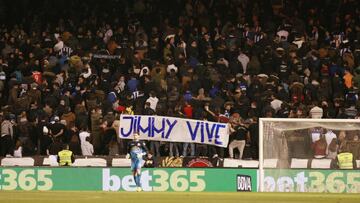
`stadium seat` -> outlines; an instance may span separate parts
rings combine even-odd
[[[303,169],[308,168],[308,161],[310,160],[306,159],[299,159],[293,158],[292,157],[291,162],[290,168],[301,168]]]
[[[44,157],[43,164],[45,166],[57,166],[59,165],[57,161],[57,156],[55,155],[50,155],[49,157],[45,158]]]
[[[311,168],[322,169],[330,169],[331,165],[332,159],[313,159],[311,162]]]
[[[107,165],[107,161],[105,159],[99,158],[78,158],[76,159],[75,160],[75,161],[72,166],[79,166],[83,167],[92,166],[101,166],[106,167]]]
[[[223,165],[224,167],[228,167],[251,168],[258,168],[259,164],[259,161],[255,160],[243,160],[233,159],[225,158],[224,161]]]
[[[112,166],[115,167],[130,167],[131,165],[131,159],[118,158],[114,158],[113,160],[112,158]]]
[[[35,162],[33,158],[28,157],[26,158],[3,158],[1,161],[1,166],[34,166],[34,162]]]
[[[277,166],[278,159],[264,159],[264,168],[276,168]]]

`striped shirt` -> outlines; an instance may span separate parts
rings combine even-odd
[[[262,40],[263,38],[263,34],[261,33],[256,33],[254,37],[254,43],[256,43]]]
[[[136,99],[144,96],[144,93],[143,93],[139,91],[134,91],[132,94],[131,98],[134,100],[136,100]]]
[[[342,56],[345,55],[343,54],[348,52],[351,53],[351,50],[348,48],[342,48],[342,50],[341,48],[339,52],[341,57]]]
[[[59,55],[70,56],[72,54],[73,50],[72,48],[65,46],[63,48],[59,50]]]

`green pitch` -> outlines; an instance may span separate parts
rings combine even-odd
[[[43,203],[113,203],[117,202],[130,203],[170,203],[168,202],[183,203],[195,202],[204,203],[220,203],[226,202],[249,203],[258,203],[262,202],[275,203],[300,203],[304,202],[327,203],[360,203],[360,194],[340,194],[288,193],[210,193],[206,192],[192,193],[168,192],[97,192],[42,192],[34,191],[30,192],[18,191],[0,191],[0,203],[22,203],[26,202]]]

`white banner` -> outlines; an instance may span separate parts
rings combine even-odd
[[[170,142],[182,142],[195,143],[208,144],[223,147],[227,147],[229,138],[229,129],[227,123],[220,123],[198,120],[186,119],[170,117],[137,115],[121,115],[120,120],[119,137],[123,139],[133,139],[133,134],[137,131],[140,135],[140,139],[145,140],[152,140]]]

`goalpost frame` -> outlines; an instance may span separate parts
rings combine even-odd
[[[355,123],[360,123],[360,119],[322,119],[302,118],[259,118],[259,173],[258,178],[259,176],[258,184],[259,182],[259,192],[263,192],[264,190],[264,161],[263,147],[264,147],[263,139],[264,133],[264,122],[282,122],[280,121],[289,122],[313,122],[326,123],[324,122],[331,123],[346,123],[350,122]]]

